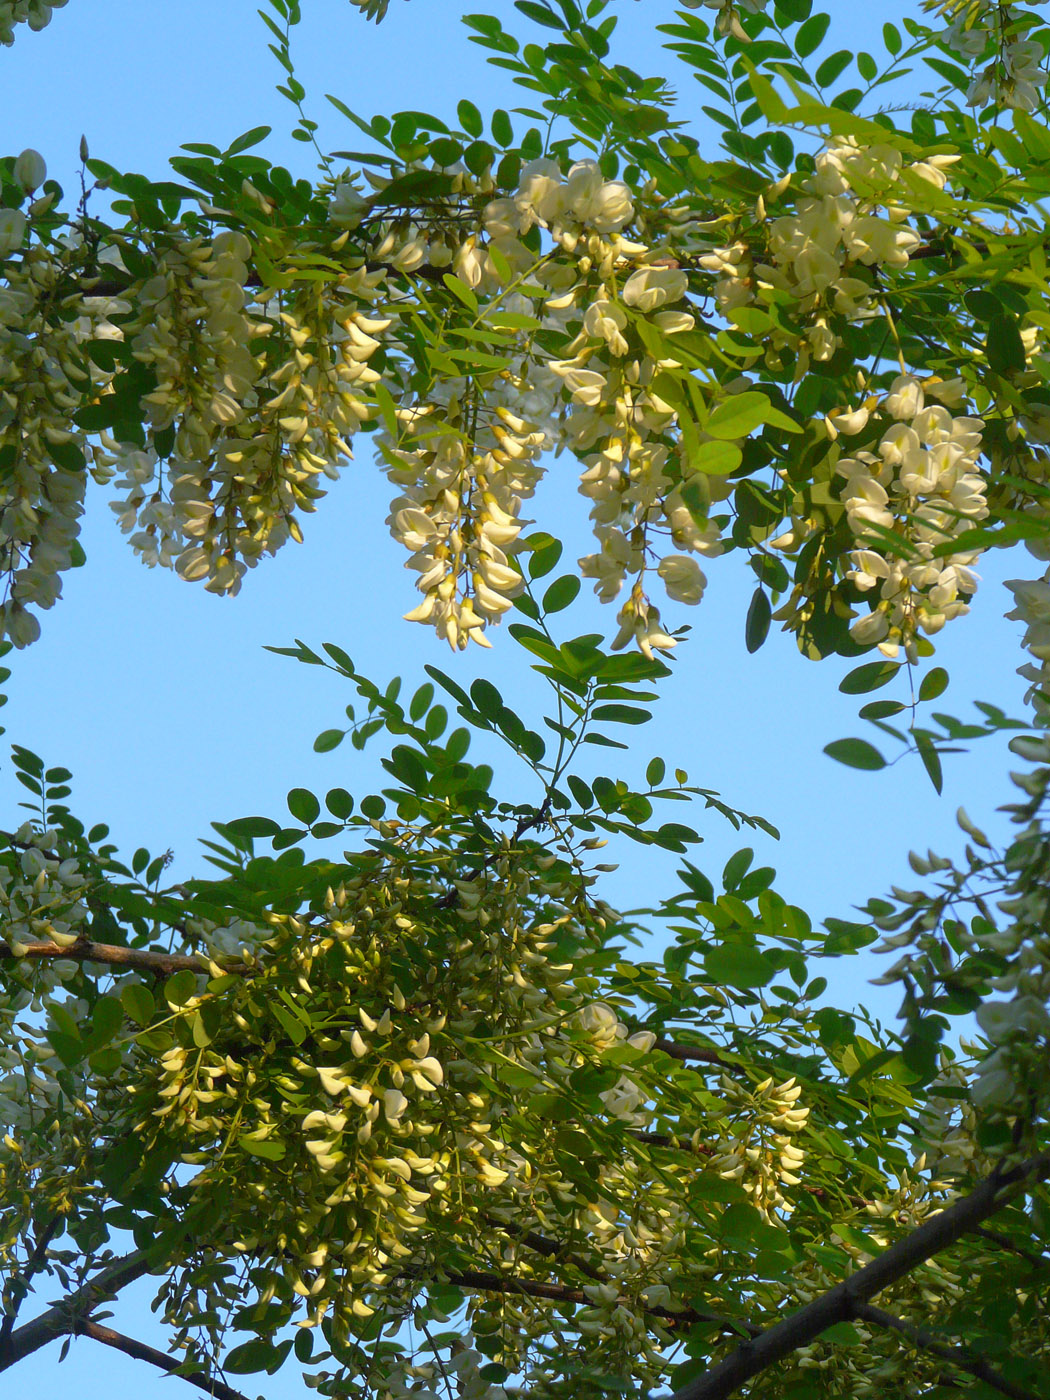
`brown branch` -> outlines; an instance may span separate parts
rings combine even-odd
[[[443,1272],[443,1281],[453,1286],[475,1291],[514,1294],[582,1306],[593,1306],[592,1301],[583,1291],[559,1284],[470,1270]],[[728,1318],[711,1310],[690,1307],[674,1310],[660,1306],[647,1306],[643,1311],[650,1316],[655,1316],[674,1324],[704,1322],[716,1324],[728,1333],[758,1336],[763,1331],[760,1327],[742,1320]],[[420,1278],[420,1272],[405,1270],[401,1276],[408,1278]]]
[[[869,1304],[857,1304],[854,1308],[854,1316],[886,1330],[892,1330],[904,1337],[916,1347],[949,1362],[958,1369],[966,1372],[1012,1400],[1040,1400],[1033,1392],[1010,1382],[980,1358],[974,1356],[964,1348],[951,1346],[941,1341],[930,1331]]]
[[[150,1346],[93,1321],[87,1321],[76,1328],[76,1334],[90,1337],[104,1344],[115,1348],[133,1359],[144,1361],[164,1371],[199,1387],[217,1400],[246,1400],[245,1396],[219,1380],[200,1372],[185,1373],[178,1370],[180,1363],[172,1357]]]
[[[691,1061],[699,1061],[725,1068],[733,1067],[733,1062],[725,1059],[716,1051],[710,1048],[685,1044],[657,1037],[654,1047],[670,1057],[684,1063]]]
[[[77,1330],[77,1325],[105,1300],[115,1295],[119,1290],[150,1272],[150,1265],[145,1251],[137,1251],[109,1263],[89,1281],[36,1318],[13,1331],[0,1348],[0,1373],[59,1337],[69,1335]]]
[[[729,1356],[675,1393],[674,1400],[724,1400],[744,1384],[793,1352],[815,1341],[826,1329],[839,1322],[852,1320],[859,1306],[957,1241],[1003,1206],[1003,1192],[1050,1174],[1050,1152],[1030,1159],[1009,1171],[995,1171],[966,1196],[931,1218],[850,1277],[759,1336],[738,1346]]]
[[[81,962],[96,962],[107,966],[131,968],[150,972],[159,977],[165,977],[182,970],[208,974],[211,969],[211,960],[199,956],[158,952],[119,945],[103,944],[84,939],[66,949],[50,941],[28,944],[18,960],[40,961],[54,959],[68,959]],[[249,974],[254,970],[239,961],[228,966],[222,964],[224,972]],[[15,954],[0,941],[0,961],[15,959]]]
[[[19,1309],[29,1290],[31,1280],[45,1263],[48,1247],[61,1222],[62,1216],[55,1214],[38,1236],[24,1267],[12,1276],[5,1291],[10,1297],[11,1305],[0,1326],[0,1354],[12,1333]]]

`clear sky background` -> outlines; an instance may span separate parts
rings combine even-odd
[[[239,598],[227,601],[137,562],[109,513],[105,491],[93,490],[82,536],[89,565],[65,576],[64,598],[44,620],[41,641],[15,658],[3,718],[9,738],[74,771],[73,809],[89,824],[105,819],[123,851],[173,849],[175,877],[205,872],[196,843],[211,822],[255,813],[282,818],[288,789],[345,786],[359,796],[383,784],[375,755],[312,753],[313,736],[340,723],[352,689],[332,675],[262,651],[264,644],[337,642],[371,678],[418,684],[429,661],[464,681],[483,674],[502,686],[518,712],[538,719],[544,691],[506,633],[492,632],[494,649],[453,657],[428,629],[400,621],[418,595],[384,523],[391,491],[362,441],[361,453],[303,528],[306,539],[250,573]],[[816,917],[848,911],[894,883],[911,884],[907,849],[961,850],[953,813],[960,802],[993,833],[1007,830],[993,809],[1012,798],[1003,741],[980,740],[970,754],[947,758],[944,796],[937,798],[916,758],[875,774],[847,770],[821,753],[827,741],[869,729],[855,717],[861,701],[837,693],[837,680],[853,663],[801,659],[792,638],[775,632],[756,656],[746,655],[742,626],[754,579],[737,555],[708,564],[709,591],[698,610],[669,605],[664,618],[693,624],[651,725],[637,735],[632,755],[603,757],[593,771],[630,776],[657,752],[743,810],[760,813],[781,828],[783,840],[740,836],[698,807],[692,818],[706,840],[691,856],[716,879],[728,855],[745,843],[781,872],[777,888]],[[183,142],[226,144],[251,126],[274,125],[264,153],[300,174],[314,174],[310,149],[288,139],[294,112],[273,90],[279,75],[251,0],[72,0],[40,35],[23,32],[13,50],[0,50],[6,152],[36,147],[73,197],[79,137],[86,134],[93,156],[159,179]],[[368,26],[344,0],[306,0],[295,56],[323,149],[359,146],[363,138],[322,99],[330,91],[362,114],[421,108],[453,121],[457,100],[468,95],[482,111],[529,103],[467,38],[446,0],[395,0],[382,27]],[[936,707],[969,718],[972,697],[1021,713],[1019,625],[1001,618],[1012,601],[1001,579],[1038,575],[1040,567],[1024,553],[982,560],[983,585],[972,614],[941,633],[936,661],[951,673],[952,688]],[[126,1385],[144,1400],[181,1393],[184,1387],[83,1339],[60,1370],[54,1346],[3,1377],[10,1400],[53,1400],[70,1389],[90,1400]],[[672,71],[654,26],[674,18],[669,0],[621,1],[615,56],[646,74]],[[569,561],[589,549],[585,502],[575,494],[573,461],[555,461],[532,511],[538,525],[566,538]],[[628,847],[605,896],[624,907],[650,903],[673,889],[675,861]],[[833,0],[831,47],[880,49],[880,25],[915,9],[896,0],[869,7]],[[891,1015],[894,1001],[864,985],[873,969],[839,966],[829,971],[839,1005],[862,999]],[[140,1289],[116,1305],[114,1325],[163,1346]],[[614,613],[588,597],[563,616],[568,635],[612,627]],[[276,1400],[305,1393],[292,1368],[243,1387]],[[0,783],[10,826],[23,792],[5,763]],[[521,35],[529,27],[506,0],[478,1]],[[681,74],[682,111],[699,115],[699,89]],[[523,780],[504,764],[508,782],[524,795]]]

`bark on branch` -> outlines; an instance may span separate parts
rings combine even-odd
[[[930,1331],[869,1304],[859,1304],[854,1307],[855,1317],[887,1330],[892,1330],[905,1338],[916,1347],[949,1362],[958,1369],[966,1372],[1012,1400],[1041,1400],[1034,1393],[1009,1381],[987,1363],[961,1347],[954,1347],[941,1341]]]
[[[96,1322],[88,1321],[76,1329],[78,1335],[84,1335],[120,1351],[133,1359],[144,1361],[168,1373],[199,1387],[216,1400],[248,1400],[244,1395],[221,1381],[202,1372],[184,1373],[177,1371],[181,1362],[165,1353]]]
[[[843,1282],[755,1338],[741,1344],[723,1360],[675,1393],[673,1400],[725,1400],[745,1382],[816,1339],[833,1324],[854,1319],[860,1306],[974,1229],[1004,1204],[1004,1195],[1011,1188],[1050,1175],[1050,1152],[1030,1159],[1009,1171],[993,1173],[967,1195],[931,1218]]]
[[[56,1339],[82,1330],[84,1321],[95,1308],[126,1286],[150,1272],[150,1265],[145,1251],[136,1251],[110,1263],[85,1284],[40,1315],[13,1331],[0,1347],[0,1373]]]

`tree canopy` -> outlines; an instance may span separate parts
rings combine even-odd
[[[368,117],[330,95],[362,150],[325,151],[295,59],[298,0],[266,0],[259,14],[311,177],[265,158],[266,126],[173,155],[166,180],[120,171],[82,147],[82,188],[71,204],[33,148],[0,160],[0,628],[11,669],[85,555],[78,538],[89,480],[109,489],[119,526],[142,561],[216,593],[236,595],[256,565],[302,536],[350,457],[371,455],[391,484],[390,530],[417,585],[405,619],[434,629],[454,655],[413,693],[365,674],[336,642],[271,648],[342,678],[353,697],[345,724],[316,736],[318,752],[381,745],[388,784],[377,794],[292,789],[285,813],[214,823],[209,874],[170,885],[165,855],[122,852],[71,808],[71,774],[15,743],[12,760],[31,815],[0,833],[0,1370],[61,1339],[85,1335],[228,1400],[259,1394],[285,1363],[321,1395],[381,1400],[632,1395],[795,1397],[1050,1396],[1049,839],[1050,558],[1047,27],[1034,3],[929,2],[867,54],[806,0],[689,0],[664,24],[669,76],[644,77],[620,60],[614,0],[514,0],[514,16],[464,15],[473,40],[507,76],[508,108],[484,113],[464,94],[455,126],[418,110]],[[743,629],[753,653],[778,623],[808,659],[856,658],[840,688],[859,697],[869,738],[828,739],[827,753],[862,774],[907,754],[940,790],[945,755],[988,734],[1011,732],[1014,837],[1000,850],[962,808],[963,859],[911,853],[917,888],[874,892],[854,919],[814,919],[743,846],[718,874],[698,864],[696,809],[745,832],[773,828],[660,757],[633,783],[614,769],[657,702],[717,556],[734,551],[755,575]],[[1025,622],[1026,716],[981,705],[979,723],[931,709],[948,685],[932,639],[975,606],[981,554],[1015,549],[1014,619]],[[562,523],[525,517],[554,451],[572,460],[592,550],[562,573]],[[627,912],[608,902],[607,842],[680,856],[677,884]],[[520,713],[460,655],[471,643],[512,647],[548,685],[547,713]],[[892,955],[880,980],[902,997],[894,1026],[827,996],[835,966],[869,948]],[[171,1335],[168,1353],[108,1325],[107,1303],[149,1275]],[[59,4],[0,2],[0,43],[29,43]],[[573,634],[570,609],[586,583],[615,610],[607,633]],[[471,746],[478,736],[502,745],[529,775],[525,796]],[[388,0],[351,0],[346,21],[409,22]],[[697,91],[722,148],[699,139],[687,100]]]

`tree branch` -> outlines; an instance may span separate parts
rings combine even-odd
[[[854,1306],[854,1316],[881,1328],[897,1332],[918,1348],[949,1362],[958,1369],[967,1372],[993,1389],[1013,1400],[1041,1400],[1033,1392],[1009,1382],[993,1368],[961,1347],[954,1347],[941,1341],[928,1330],[871,1305],[862,1303]]]
[[[1026,1249],[1014,1241],[1007,1235],[1001,1232],[981,1227],[975,1227],[970,1233],[996,1244],[1005,1250],[1018,1256],[1034,1268],[1046,1271],[1050,1269],[1050,1259]]]
[[[515,1294],[584,1306],[592,1306],[592,1300],[582,1291],[560,1284],[523,1279],[515,1276],[465,1270],[461,1271],[444,1272],[444,1279],[453,1286],[476,1291]],[[644,1309],[646,1315],[659,1317],[673,1323],[707,1322],[717,1324],[728,1333],[758,1336],[763,1331],[760,1327],[745,1321],[726,1317],[711,1310],[694,1308],[670,1309],[660,1306],[651,1306]],[[401,1277],[419,1278],[419,1273],[406,1270]]]
[[[77,1335],[87,1336],[106,1345],[113,1347],[133,1359],[144,1361],[164,1371],[199,1387],[216,1400],[248,1400],[245,1396],[219,1380],[201,1372],[183,1373],[178,1370],[180,1363],[169,1355],[112,1329],[92,1321],[88,1321],[75,1328]]]
[[[115,1295],[119,1290],[151,1271],[145,1251],[137,1251],[109,1263],[93,1278],[36,1318],[13,1331],[0,1347],[0,1373],[57,1338],[75,1332],[80,1322],[105,1300]]]
[[[210,970],[210,960],[196,955],[173,954],[83,940],[65,949],[50,941],[28,944],[19,960],[67,959],[80,962],[96,962],[107,966],[135,968],[165,977],[183,969],[207,974]],[[239,960],[228,967],[222,964],[225,972],[248,974],[252,970]],[[0,962],[16,957],[5,944],[0,943]]]
[[[948,1247],[1001,1207],[1004,1190],[1050,1174],[1050,1152],[1030,1159],[1009,1171],[993,1173],[967,1195],[931,1218],[857,1272],[758,1337],[741,1344],[729,1356],[675,1393],[674,1400],[724,1400],[746,1382],[798,1349],[809,1344],[835,1323],[853,1319],[857,1306],[868,1302],[872,1297]]]

